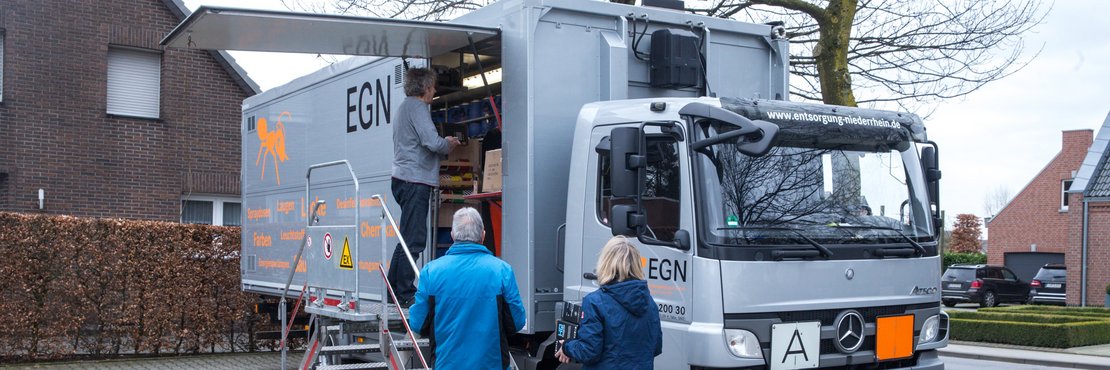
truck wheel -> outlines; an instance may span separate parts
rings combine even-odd
[[[943,301],[944,306],[948,307],[950,308],[955,306],[956,304],[956,302],[952,301]]]
[[[993,291],[988,291],[984,293],[980,306],[981,307],[994,307],[998,305],[997,297]]]

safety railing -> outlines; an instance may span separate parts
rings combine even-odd
[[[403,309],[398,306],[399,315],[408,336],[411,341],[414,350],[424,369],[431,370],[416,339],[412,329],[409,324]],[[396,354],[396,347],[391,338],[385,338],[390,335],[388,331],[388,324],[383,320],[384,323],[381,326],[383,334],[381,343],[388,341],[390,347],[391,353]],[[384,270],[379,269],[386,290],[395,303],[397,298],[388,280]],[[382,316],[386,316],[385,311]]]
[[[381,205],[382,213],[382,229],[384,230],[388,226],[397,231],[397,237],[400,243],[410,265],[414,272],[417,279],[419,279],[419,270],[406,242],[400,232],[400,230],[391,213],[385,203],[385,199],[379,194],[375,194],[370,197],[373,199],[377,199]],[[383,248],[382,249],[383,253],[381,266],[385,266],[385,261],[390,260],[388,253],[388,240],[384,236],[382,239]]]
[[[288,291],[299,264],[305,247],[307,243],[308,232],[302,238],[301,244],[294,258],[293,268],[291,269],[285,285],[282,292],[279,307],[279,316],[281,317],[282,329],[282,336],[280,348],[281,356],[281,369],[285,370],[286,366],[288,349],[287,348],[287,338],[291,328],[289,325],[287,311],[287,299]],[[314,221],[319,207],[324,204],[324,201],[318,201],[313,206],[306,227],[311,226]],[[307,284],[298,299],[294,313],[298,310],[304,294],[307,289]]]

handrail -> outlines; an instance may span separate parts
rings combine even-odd
[[[417,354],[418,358],[420,358],[421,363],[426,370],[430,370],[430,369],[422,353],[411,328],[409,325],[403,309],[398,306],[398,310],[402,322]],[[389,294],[392,298],[393,302],[397,302],[397,299],[391,285],[389,283],[385,271],[379,268],[379,270],[386,288]],[[383,316],[388,315],[383,309]],[[394,343],[391,340],[390,343]]]
[[[286,366],[286,361],[287,351],[286,340],[290,329],[286,327],[287,314],[287,310],[286,306],[288,290],[299,264],[304,249],[306,245],[309,234],[306,232],[302,238],[302,242],[295,257],[289,276],[283,290],[279,307],[279,312],[282,322],[282,340],[279,349],[281,353],[281,369],[285,370]],[[311,225],[316,216],[318,210],[321,205],[325,204],[325,201],[318,201],[313,206],[312,211],[308,220],[306,228]],[[307,286],[302,292],[302,298]],[[300,298],[298,298],[298,305],[299,307]]]
[[[409,263],[413,270],[417,279],[420,279],[420,273],[406,243],[401,235],[399,227],[392,216],[386,205],[385,200],[380,194],[373,194],[370,199],[377,199],[381,205],[383,211],[383,215],[387,218],[392,228],[397,231],[397,236]],[[393,269],[393,266],[389,267]]]
[[[309,236],[310,235],[306,232],[302,238],[302,242],[294,259],[293,267],[291,270],[286,283],[283,289],[282,298],[284,299],[287,295],[291,283],[296,272],[296,267],[298,266]],[[312,222],[316,217],[317,212],[320,206],[324,205],[326,202],[322,200],[314,203],[312,211],[308,221],[308,226],[311,226]]]

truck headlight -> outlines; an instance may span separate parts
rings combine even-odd
[[[927,319],[922,326],[919,337],[918,344],[924,344],[936,340],[940,331],[939,316],[935,315]]]
[[[757,337],[751,332],[746,330],[732,329],[725,329],[725,334],[726,344],[731,352],[736,356],[746,358],[762,359],[762,352]]]

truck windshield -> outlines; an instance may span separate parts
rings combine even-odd
[[[699,230],[703,241],[720,246],[806,244],[808,238],[824,245],[849,244],[906,243],[907,237],[917,241],[932,241],[924,183],[916,148],[909,139],[909,133],[899,127],[851,127],[832,125],[795,125],[782,125],[774,146],[767,155],[759,157],[749,156],[738,151],[737,142],[714,145],[697,154],[695,160],[698,171],[695,181],[699,194]],[[714,121],[700,122],[694,132],[701,138],[712,137],[731,130],[732,126]]]

